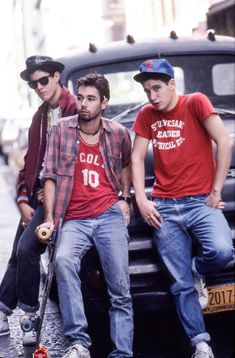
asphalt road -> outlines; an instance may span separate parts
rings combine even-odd
[[[146,314],[143,316],[135,316],[135,325],[134,346],[135,358],[190,358],[193,352],[185,335],[174,311],[151,314]],[[12,197],[14,190],[15,181],[10,172],[8,167],[0,164],[0,271],[0,280],[2,279],[10,254],[12,243],[19,218],[19,213]],[[210,333],[212,337],[212,346],[216,358],[232,358],[234,353],[234,331],[235,319],[234,314],[230,313],[205,316],[207,329]],[[61,317],[58,307],[54,302],[49,301],[44,321],[42,332],[42,344],[48,348],[50,358],[62,358],[66,351],[67,343],[63,335]],[[9,336],[0,337],[0,358],[15,358],[19,357],[32,358],[33,348],[23,348],[22,343],[22,332],[19,325],[19,318],[22,314],[22,310],[16,309],[9,319],[11,332]],[[90,331],[93,343],[92,352],[92,358],[106,358],[111,346],[108,338],[108,322],[105,317],[97,316],[93,316],[90,322]]]

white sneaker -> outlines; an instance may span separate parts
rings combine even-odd
[[[205,309],[207,307],[208,303],[208,291],[205,285],[205,281],[203,277],[198,275],[194,275],[194,285],[198,293],[200,305],[202,309]]]
[[[10,334],[10,332],[8,320],[7,316],[5,314],[1,314],[0,319],[0,336],[2,336]]]
[[[67,353],[63,358],[91,358],[89,351],[89,350],[80,344],[77,343],[77,344],[72,345]]]
[[[24,332],[23,337],[23,346],[34,346],[36,343],[36,334],[35,330],[30,330],[32,331]]]
[[[197,349],[195,353],[193,354],[192,358],[214,358],[214,356],[210,347],[208,345],[207,350]]]

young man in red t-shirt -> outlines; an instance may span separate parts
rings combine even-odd
[[[110,336],[112,341],[113,349],[108,357],[132,357],[133,323],[128,261],[128,243],[129,239],[127,227],[130,220],[130,196],[131,174],[130,170],[131,148],[131,142],[128,130],[120,124],[106,119],[101,115],[108,104],[110,95],[109,84],[106,78],[102,75],[93,73],[79,79],[77,87],[78,115],[63,119],[58,125],[53,127],[46,157],[44,174],[45,182],[44,191],[45,222],[42,226],[52,229],[57,226],[60,217],[64,221],[56,257],[56,273],[60,305],[63,321],[64,333],[70,343],[69,352],[62,358],[77,357],[90,358],[89,348],[92,343],[87,331],[87,321],[85,315],[79,275],[81,259],[92,246],[96,247],[106,280],[110,302],[109,316],[110,320]]]
[[[171,277],[171,291],[173,295],[180,320],[195,349],[194,358],[213,358],[213,353],[207,342],[210,341],[210,335],[206,332],[201,308],[207,307],[208,299],[208,294],[204,284],[203,275],[221,270],[232,258],[232,242],[230,230],[221,210],[224,206],[221,197],[221,191],[230,165],[231,155],[231,142],[227,131],[208,98],[200,92],[181,96],[177,94],[173,68],[167,60],[163,59],[145,61],[140,67],[140,72],[133,77],[137,82],[141,83],[150,103],[140,110],[133,128],[136,133],[132,155],[132,172],[137,204],[144,219],[153,229],[155,242],[163,262]],[[145,193],[144,182],[145,173],[144,163],[150,140],[153,147],[155,180],[152,192],[152,200],[148,200]],[[192,259],[190,234],[197,238],[202,248],[201,253]],[[217,156],[215,162],[213,154],[212,140],[217,144]]]

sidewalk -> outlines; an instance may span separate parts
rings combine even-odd
[[[18,209],[14,201],[11,191],[11,186],[6,182],[11,181],[11,174],[7,166],[2,166],[0,165],[0,247],[0,283],[4,275],[11,252],[13,241],[20,217]],[[46,345],[49,349],[50,355],[51,358],[57,358],[62,357],[65,352],[65,340],[62,331],[62,324],[60,315],[58,311],[58,307],[49,300],[44,321],[42,335],[42,344]],[[27,348],[24,349],[22,345],[22,337],[23,333],[19,325],[19,319],[23,312],[19,309],[15,309],[13,315],[9,316],[10,335],[0,337],[0,358],[32,358],[32,354],[34,350]]]
[[[1,281],[5,272],[10,255],[11,254],[12,246],[16,230],[20,217],[18,209],[14,201],[11,191],[10,186],[7,185],[6,180],[9,171],[7,166],[0,166],[0,235],[0,281]],[[18,326],[19,315],[21,314],[20,310],[16,310],[16,314],[13,315],[9,321],[11,326],[12,331],[10,336],[0,337],[0,358],[10,358],[23,357],[23,351],[22,353],[20,342],[21,333]]]
[[[12,246],[16,230],[20,217],[18,209],[10,192],[10,189],[6,183],[2,173],[6,172],[7,168],[3,166],[4,167],[0,167],[0,199],[1,197],[0,204],[0,245],[1,249],[0,254],[1,261],[0,268],[0,279],[2,279],[8,260],[10,256]]]

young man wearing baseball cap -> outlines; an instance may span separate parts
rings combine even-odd
[[[12,253],[7,268],[0,286],[0,336],[7,335],[10,331],[7,316],[13,313],[13,310],[18,306],[28,315],[34,316],[39,307],[38,294],[39,296],[40,270],[40,256],[45,250],[47,245],[41,243],[36,239],[35,230],[38,225],[43,222],[44,215],[43,210],[43,190],[40,186],[40,177],[42,172],[45,149],[52,125],[61,119],[59,118],[77,114],[77,104],[76,97],[60,84],[60,75],[64,68],[63,64],[52,59],[51,57],[38,55],[29,57],[26,61],[26,68],[20,75],[22,79],[28,82],[29,87],[33,89],[43,102],[34,115],[32,121],[29,131],[28,144],[28,148],[23,169],[19,172],[18,183],[18,196],[17,203],[21,214],[21,218],[14,241]],[[32,331],[24,335],[23,342],[26,345],[35,343],[35,333]]]
[[[150,102],[140,110],[134,125],[135,136],[132,157],[133,184],[135,189],[136,200],[140,211],[144,219],[153,229],[155,243],[158,251],[171,279],[171,292],[173,296],[181,323],[192,344],[195,349],[194,358],[213,358],[214,356],[209,345],[210,336],[206,331],[202,311],[208,303],[208,294],[204,282],[204,275],[219,272],[232,258],[232,242],[230,229],[221,210],[224,206],[221,197],[221,191],[231,162],[231,143],[229,135],[216,111],[207,97],[201,93],[182,95],[177,94],[173,66],[165,59],[153,59],[145,62],[139,67],[140,72],[134,76],[135,81],[141,84]],[[145,174],[144,163],[150,140],[153,147],[155,180],[152,191],[152,200],[148,200],[145,193],[144,183]],[[201,247],[200,253],[192,259],[192,241],[190,235],[197,239]],[[213,154],[212,140],[217,144],[217,154],[215,162]]]

